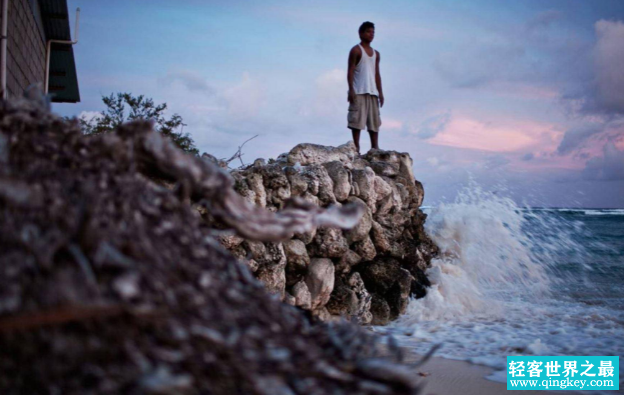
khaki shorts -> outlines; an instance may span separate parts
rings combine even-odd
[[[362,130],[367,128],[369,132],[378,132],[382,122],[380,118],[379,103],[378,97],[370,94],[357,94],[353,103],[350,103],[348,111],[348,128]]]

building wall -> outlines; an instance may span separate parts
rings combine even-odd
[[[19,97],[26,88],[32,84],[40,82],[43,87],[45,76],[45,54],[46,48],[42,28],[37,22],[35,15],[40,15],[37,1],[27,0],[9,0],[8,21],[7,68],[7,88],[9,97]]]

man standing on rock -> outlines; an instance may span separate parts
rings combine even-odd
[[[348,112],[348,128],[352,129],[353,139],[358,153],[360,153],[360,131],[366,127],[370,135],[372,149],[379,149],[378,142],[378,135],[381,122],[379,108],[383,106],[384,99],[379,68],[380,58],[379,52],[373,49],[370,45],[374,38],[375,28],[373,23],[366,21],[359,28],[360,43],[352,48],[349,54],[347,79],[349,87],[348,98],[349,105]]]

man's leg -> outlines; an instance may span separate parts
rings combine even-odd
[[[360,153],[360,143],[359,145],[360,139],[360,130],[358,129],[351,128],[352,132],[353,140],[357,151],[359,155]]]
[[[369,131],[370,138],[371,142],[371,148],[374,149],[379,149],[378,142],[378,137],[379,133],[377,132],[376,132]]]

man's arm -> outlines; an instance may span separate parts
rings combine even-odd
[[[380,55],[378,51],[377,50],[376,71],[376,83],[379,94],[380,107],[383,107],[385,99],[384,98],[382,87],[382,83],[381,78],[379,64],[380,66]]]
[[[361,58],[361,51],[359,46],[354,46],[349,53],[347,78],[349,90],[348,97],[348,102],[351,103],[355,100],[355,91],[353,86],[354,80],[354,75],[357,64],[359,60],[358,58]]]

